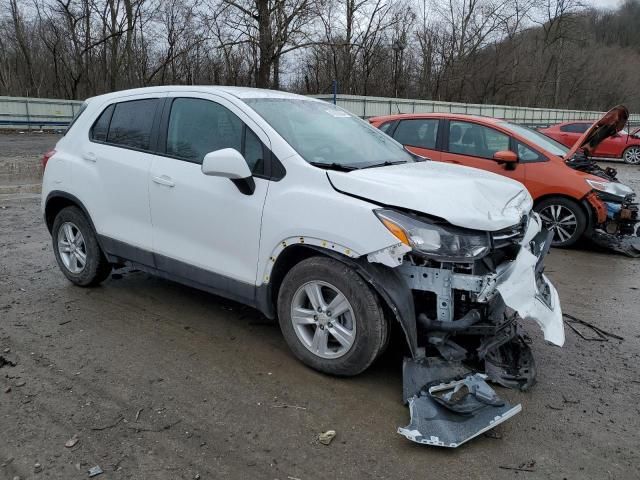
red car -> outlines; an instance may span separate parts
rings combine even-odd
[[[640,164],[640,136],[638,133],[640,129],[637,129],[628,134],[625,129],[601,142],[593,153],[592,159],[623,159],[626,163],[635,165]],[[575,121],[571,122],[565,122],[542,129],[538,130],[546,135],[568,147],[574,145],[579,138],[593,125],[593,122],[585,121]]]

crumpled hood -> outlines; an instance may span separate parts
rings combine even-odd
[[[474,168],[452,165],[429,161],[357,170],[348,172],[328,171],[328,176],[333,186],[339,191],[386,205],[403,208],[442,218],[454,225],[477,230],[496,231],[519,223],[523,214],[527,213],[531,210],[533,203],[530,195],[521,183],[502,176]]]

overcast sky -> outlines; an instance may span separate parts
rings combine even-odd
[[[584,0],[585,3],[600,8],[614,8],[622,4],[624,0]]]

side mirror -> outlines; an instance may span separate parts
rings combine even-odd
[[[251,195],[255,190],[255,182],[251,172],[242,154],[232,148],[227,148],[205,154],[201,168],[202,173],[208,176],[216,176],[230,179],[238,188],[241,192],[247,195]]]
[[[496,152],[493,156],[494,160],[499,161],[497,162],[511,163],[515,163],[519,160],[517,154],[511,151],[507,150],[508,151],[500,151]]]

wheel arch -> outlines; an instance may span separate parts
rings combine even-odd
[[[60,211],[65,208],[71,206],[76,206],[81,210],[87,219],[94,233],[97,233],[91,217],[88,211],[82,202],[75,196],[67,192],[54,190],[50,192],[47,196],[45,203],[44,218],[49,233],[51,233],[55,218]]]
[[[541,203],[546,200],[555,198],[559,198],[570,201],[578,205],[585,217],[586,222],[584,231],[582,235],[588,237],[592,234],[594,228],[597,222],[597,215],[594,211],[587,198],[588,194],[580,199],[564,194],[558,193],[551,193],[539,197],[534,200],[534,209]]]
[[[587,208],[584,202],[585,197],[578,199],[569,195],[561,193],[549,193],[551,194],[546,194],[539,197],[534,200],[534,208],[541,203],[546,200],[554,198],[560,198],[571,201],[580,206],[583,211],[583,213],[589,217],[591,213]]]
[[[388,322],[393,315],[400,324],[405,335],[407,344],[414,358],[421,355],[417,343],[416,317],[411,290],[397,270],[377,263],[371,263],[364,257],[353,257],[343,253],[338,250],[316,245],[306,244],[293,244],[285,247],[276,258],[272,257],[273,265],[268,282],[258,287],[257,300],[258,307],[268,318],[276,318],[277,297],[284,278],[291,268],[304,259],[314,256],[323,256],[335,259],[354,269],[371,287],[380,300]]]
[[[622,151],[620,159],[621,159],[626,163],[631,165],[635,165],[634,164],[626,162],[625,158],[627,151],[633,148],[640,149],[640,144],[631,144],[624,148]]]

